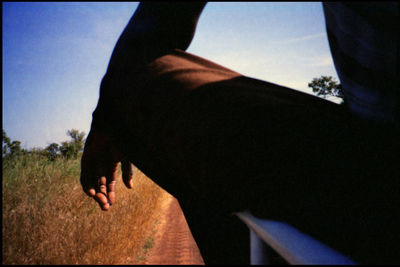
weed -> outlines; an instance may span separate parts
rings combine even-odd
[[[144,248],[145,252],[146,254],[148,250],[153,247],[154,243],[154,240],[152,236],[150,236],[145,240],[145,244],[143,248]]]

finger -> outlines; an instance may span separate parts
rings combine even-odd
[[[102,176],[96,180],[98,184],[97,187],[97,191],[94,195],[94,199],[97,201],[100,206],[102,210],[108,210],[109,206],[108,202],[106,186],[106,177]]]
[[[87,192],[90,197],[94,197],[96,193],[96,192],[94,188],[89,188]]]
[[[83,191],[90,197],[94,197],[96,193],[96,190],[98,186],[98,176],[94,175],[95,170],[96,172],[96,167],[91,164],[90,165],[90,161],[87,158],[87,151],[84,151],[81,162],[81,173],[80,180]]]
[[[94,189],[92,188],[90,189],[91,193],[89,194],[93,194],[94,195],[94,199],[97,201],[100,206],[102,210],[106,211],[109,209],[110,205],[109,196],[108,197],[107,186],[107,179],[105,176],[101,176],[101,177],[97,179],[98,186],[97,184],[96,189],[97,189],[94,194],[93,193]]]
[[[117,164],[114,164],[113,169],[112,167],[109,176],[108,174],[107,185],[107,194],[110,206],[111,205],[115,202],[115,188],[118,171],[118,169],[119,163],[115,163]]]
[[[105,194],[100,192],[97,192],[94,197],[95,199],[99,204],[103,211],[104,209],[105,211],[109,209],[109,205],[108,200]]]
[[[107,181],[106,177],[102,176],[101,178],[100,176],[99,183],[99,192],[103,193],[106,197],[107,196],[106,181]]]
[[[115,187],[116,181],[113,181],[111,182],[107,185],[108,193],[109,204],[111,205],[115,203]]]
[[[95,194],[96,193],[94,185],[89,183],[95,179],[89,179],[90,175],[86,174],[84,170],[82,170],[80,178],[81,185],[83,190],[89,197],[93,197]]]
[[[132,187],[133,189],[133,171],[134,167],[132,163],[128,160],[123,160],[121,161],[122,177],[123,181],[126,187],[131,189]]]

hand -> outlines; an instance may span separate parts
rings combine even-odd
[[[111,139],[104,133],[98,130],[92,128],[87,138],[81,162],[81,175],[80,179],[84,192],[95,199],[99,204],[102,210],[107,211],[115,201],[115,189],[118,167],[121,161],[122,177],[124,183],[127,188],[132,188],[133,166],[116,147],[112,143]]]
[[[206,2],[192,4],[170,3],[165,4],[141,3],[120,37],[115,47],[105,76],[101,85],[99,103],[93,115],[92,127],[87,139],[82,157],[81,168],[81,183],[84,191],[98,202],[103,210],[108,210],[115,200],[115,187],[117,171],[120,161],[121,163],[123,181],[128,188],[132,188],[133,165],[127,159],[119,148],[124,149],[125,142],[131,142],[129,138],[121,138],[125,130],[120,121],[116,122],[115,118],[121,118],[127,109],[121,107],[134,105],[123,98],[125,94],[120,92],[121,88],[130,88],[133,93],[132,84],[120,84],[127,80],[125,76],[134,71],[137,66],[142,67],[154,59],[171,51],[176,48],[186,50],[192,40],[199,16]],[[117,147],[115,140],[122,143]],[[130,112],[127,116],[135,116]]]

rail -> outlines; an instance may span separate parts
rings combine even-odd
[[[322,243],[303,233],[291,226],[285,223],[269,220],[259,219],[247,212],[240,212],[235,214],[246,224],[250,231],[250,263],[253,265],[266,264],[270,264],[270,260],[268,255],[272,249],[276,252],[289,264],[310,265],[318,264],[321,265],[356,265],[357,263],[353,261]]]

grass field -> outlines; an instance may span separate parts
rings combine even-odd
[[[73,160],[67,160],[59,158],[52,162],[46,158],[39,155],[24,155],[12,160],[3,160],[3,182],[2,186],[3,194],[3,226],[2,230],[3,254],[2,264],[141,264],[146,258],[146,254],[154,244],[153,236],[155,227],[158,222],[160,204],[168,194],[135,168],[134,188],[130,190],[125,187],[119,178],[116,189],[116,202],[108,212],[103,212],[95,202],[84,194],[81,188],[79,180],[80,170],[80,158]]]

